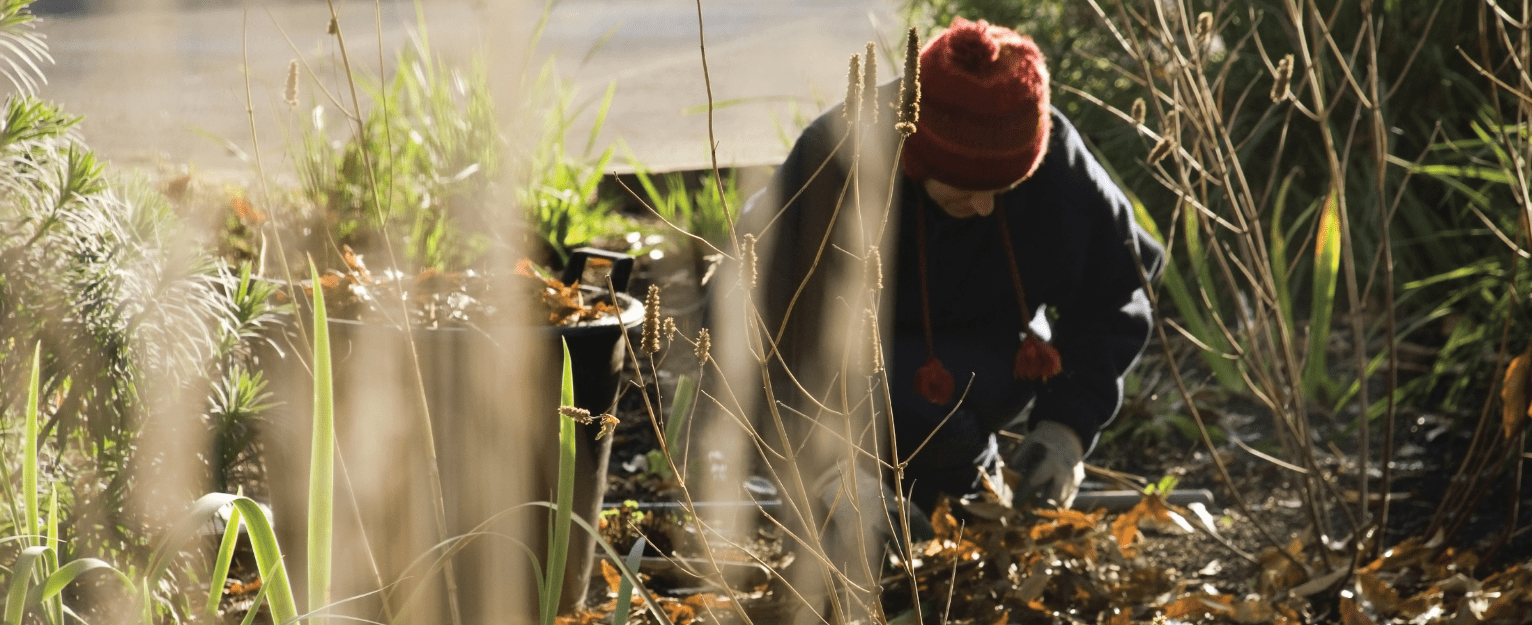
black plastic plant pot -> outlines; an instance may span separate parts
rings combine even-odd
[[[576,406],[599,416],[615,404],[623,374],[624,334],[643,324],[643,303],[623,293],[633,260],[625,255],[579,249],[575,276],[590,257],[610,260],[615,295],[603,285],[581,286],[586,302],[612,302],[620,314],[564,327],[540,325],[414,329],[408,342],[398,326],[333,319],[327,324],[333,357],[336,446],[345,468],[337,468],[335,559],[337,575],[332,596],[351,597],[337,612],[376,621],[415,595],[409,609],[428,621],[451,616],[447,596],[469,597],[458,607],[465,622],[492,622],[504,614],[477,612],[472,599],[506,591],[480,587],[486,570],[530,580],[524,548],[504,539],[509,531],[546,565],[549,509],[529,503],[554,501],[558,488],[558,419],[563,342],[569,348]],[[306,501],[313,374],[294,356],[308,349],[295,330],[290,350],[261,357],[281,406],[273,411],[265,444],[272,503],[288,569],[301,585],[306,539]],[[597,438],[599,425],[577,425],[573,513],[595,526],[604,492],[611,437]],[[581,604],[590,578],[595,540],[580,527],[571,530],[560,612]],[[444,573],[428,568],[445,548],[442,540],[479,535],[454,554],[457,592],[447,590]],[[433,472],[438,474],[445,527],[439,527]],[[519,510],[516,529],[495,525],[509,510]]]

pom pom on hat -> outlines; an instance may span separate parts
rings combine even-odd
[[[928,401],[937,405],[944,405],[950,402],[955,389],[955,381],[936,356],[932,355],[916,372],[915,379],[916,390]]]
[[[917,179],[932,178],[958,188],[980,191],[1006,188],[1030,176],[1041,162],[1047,147],[1049,135],[1049,75],[1043,55],[1031,39],[1006,28],[993,26],[982,20],[973,23],[958,16],[949,28],[930,41],[920,55],[921,111],[916,133],[907,138],[902,157],[905,174]]]

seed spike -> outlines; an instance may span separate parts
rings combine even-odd
[[[1278,62],[1273,86],[1270,95],[1272,101],[1279,104],[1291,97],[1290,84],[1293,68],[1294,55],[1288,53]]]
[[[696,343],[695,354],[700,364],[706,364],[710,358],[710,350],[711,344],[710,333],[707,328],[701,328],[699,332]]]
[[[869,125],[876,124],[878,120],[877,75],[876,48],[874,42],[867,42],[865,51],[862,80],[863,89],[862,102],[864,111],[863,121]]]
[[[650,284],[645,301],[645,314],[641,338],[641,346],[643,351],[652,355],[660,351],[660,286]]]
[[[860,113],[862,85],[861,66],[860,56],[855,54],[850,55],[847,83],[847,89],[843,111],[843,118],[849,122],[855,122]]]
[[[916,132],[919,113],[920,89],[919,77],[920,67],[920,48],[917,28],[911,27],[907,34],[903,77],[901,83],[899,118],[896,128],[906,137]]]
[[[299,64],[297,60],[292,60],[290,64],[284,92],[284,101],[290,108],[294,108],[299,104],[298,97],[299,69]]]

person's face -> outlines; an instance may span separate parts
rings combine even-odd
[[[961,219],[976,217],[987,217],[994,211],[996,196],[1007,189],[977,191],[957,188],[933,179],[926,179],[922,182],[928,195],[945,213],[954,218]]]

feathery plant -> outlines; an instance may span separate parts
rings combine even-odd
[[[76,570],[58,562],[112,561],[122,570],[135,570],[149,553],[150,533],[136,515],[159,513],[127,505],[137,492],[157,487],[152,473],[129,468],[162,466],[161,459],[139,440],[152,420],[175,418],[155,414],[156,407],[180,401],[203,408],[203,425],[218,437],[236,413],[247,425],[262,409],[256,382],[239,371],[248,370],[249,344],[279,314],[230,268],[222,266],[156,190],[141,179],[113,179],[75,131],[80,119],[19,89],[0,105],[0,317],[0,409],[5,429],[15,431],[0,456],[0,475],[19,475],[27,465],[36,476],[21,493],[6,489],[10,501],[48,496],[50,543],[29,546],[47,549],[33,570]],[[5,53],[0,65],[20,88],[42,79],[36,62],[49,60],[39,36],[32,33],[28,2],[0,3],[0,33]],[[40,535],[31,515],[0,508],[0,528],[18,535]],[[0,540],[0,562],[16,562],[24,543]],[[24,432],[17,426],[28,392],[36,399],[27,419],[34,423]],[[174,570],[155,594],[165,593],[183,574]],[[209,463],[198,479],[228,472]],[[244,462],[251,457],[218,453],[227,462]],[[187,423],[166,426],[184,432]],[[37,366],[27,355],[37,349]]]
[[[46,83],[45,74],[39,66],[39,62],[51,64],[53,60],[43,39],[33,30],[36,17],[29,9],[34,0],[2,0],[0,4],[0,42],[10,54],[0,66],[0,70],[19,94],[34,95],[40,82]]]

